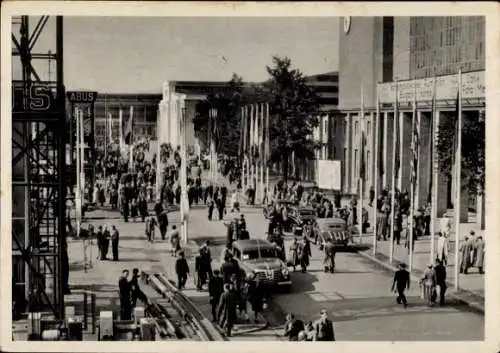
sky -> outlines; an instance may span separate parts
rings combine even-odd
[[[228,81],[234,71],[248,81],[261,81],[267,78],[266,65],[270,65],[273,55],[290,57],[294,66],[308,75],[338,70],[339,19],[335,17],[254,18],[248,17],[141,17],[64,17],[64,79],[67,90],[90,90],[109,93],[160,93],[163,81]],[[54,25],[50,22],[36,47],[38,51],[46,51],[54,42],[55,34]],[[48,71],[48,67],[38,67],[39,71]],[[35,25],[36,21],[32,20],[31,25]]]

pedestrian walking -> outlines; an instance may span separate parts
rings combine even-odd
[[[248,278],[248,300],[251,304],[251,308],[254,314],[254,323],[258,323],[258,315],[263,312],[264,304],[264,288],[262,282],[253,275]]]
[[[448,258],[449,246],[449,241],[448,239],[443,232],[439,232],[439,235],[437,243],[437,254],[436,259],[438,260],[446,266]]]
[[[304,238],[302,244],[300,245],[299,252],[299,256],[301,268],[301,272],[305,273],[307,271],[307,267],[309,266],[311,254],[311,249],[309,240],[306,238]]]
[[[112,227],[111,235],[112,251],[113,261],[119,261],[119,232],[114,224]]]
[[[439,305],[443,307],[445,300],[445,293],[447,288],[446,279],[447,275],[446,270],[446,268],[441,261],[437,260],[436,259],[436,263],[434,267],[434,271],[436,283],[436,295],[438,299],[439,297]]]
[[[219,324],[224,330],[227,337],[231,337],[232,329],[237,317],[237,296],[230,283],[226,283],[224,286],[224,292],[221,296],[218,308],[218,312],[217,315]]]
[[[399,270],[395,272],[395,273],[391,289],[391,292],[397,291],[398,296],[397,297],[397,303],[399,304],[403,303],[404,307],[407,308],[407,299],[404,293],[406,289],[410,290],[410,277],[409,273],[406,269],[406,264],[402,263],[399,267]]]
[[[428,306],[432,306],[433,305],[436,282],[436,275],[432,264],[428,264],[426,269],[420,282],[421,283],[422,291],[421,298],[426,301]]]
[[[211,221],[212,221],[213,215],[213,213],[215,206],[214,200],[210,197],[208,199],[208,220]]]
[[[467,274],[468,274],[468,270],[471,266],[472,265],[471,258],[471,254],[473,250],[474,244],[474,242],[467,236],[466,236],[463,243],[460,246],[459,251],[461,256],[460,273]],[[471,235],[475,234],[471,231]]]
[[[334,245],[332,241],[327,241],[325,245],[323,247],[324,256],[323,260],[324,270],[325,273],[334,273],[335,265],[335,257],[336,253]]]
[[[171,256],[175,256],[180,249],[181,249],[180,244],[180,236],[179,232],[176,227],[176,225],[173,225],[169,237],[171,248],[170,253],[171,251]]]
[[[211,307],[212,319],[215,323],[217,320],[217,310],[221,295],[224,291],[224,283],[223,279],[220,275],[220,270],[214,270],[214,276],[210,279],[209,284],[209,290],[208,288],[209,294]]]
[[[296,237],[294,238],[292,243],[289,249],[290,253],[290,264],[293,268],[294,273],[297,265],[300,264],[299,257],[299,249],[300,247]]]
[[[178,289],[181,290],[184,288],[189,274],[190,273],[188,264],[183,251],[180,251],[178,257],[176,261],[175,268],[177,276],[178,281]]]
[[[323,309],[320,313],[320,318],[316,321],[314,325],[315,329],[314,341],[335,341],[335,337],[333,323],[328,317],[327,311]]]
[[[139,269],[134,267],[132,277],[130,281],[131,299],[131,304],[134,309],[135,307],[138,299],[145,304],[147,304],[148,300],[146,296],[142,290],[140,289],[139,282],[140,275],[139,274]]]
[[[478,236],[476,242],[475,246],[476,250],[475,259],[475,265],[478,269],[480,274],[484,274],[484,265],[485,247],[485,243],[482,236]]]
[[[104,237],[103,233],[103,229],[102,225],[99,225],[98,228],[96,235],[97,242],[98,248],[98,252],[97,259],[103,260],[104,259],[103,255]]]
[[[128,280],[129,272],[128,270],[123,270],[120,278],[118,282],[119,291],[120,305],[120,320],[130,320],[131,318],[132,305],[131,304],[131,293],[130,284]]]
[[[206,283],[207,277],[206,268],[204,263],[203,262],[203,249],[201,248],[199,249],[199,253],[195,258],[195,270],[196,274],[195,281],[196,288],[200,291],[203,289],[203,285]]]

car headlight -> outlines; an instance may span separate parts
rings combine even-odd
[[[285,266],[283,269],[282,267],[282,273],[284,277],[285,275],[285,277],[289,275],[289,272],[287,268]]]

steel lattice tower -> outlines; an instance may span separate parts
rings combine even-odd
[[[22,16],[12,20],[12,79],[13,95],[12,118],[12,155],[13,217],[12,221],[13,295],[23,295],[28,301],[28,311],[50,311],[58,320],[64,317],[64,294],[67,289],[68,266],[66,236],[65,211],[66,128],[65,105],[65,89],[63,83],[63,16],[51,17],[31,18],[37,25],[30,27],[30,17]],[[44,53],[36,53],[36,45],[42,32],[50,27],[55,28],[55,38],[49,33],[53,41],[51,49]],[[55,62],[54,79],[39,67],[46,68]]]

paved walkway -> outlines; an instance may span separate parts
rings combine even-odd
[[[469,270],[469,274],[459,274],[459,290],[454,292],[455,254],[454,256],[455,243],[453,240],[449,247],[449,256],[447,268],[447,280],[450,294],[453,292],[457,299],[466,303],[480,312],[484,312],[484,294],[485,280],[484,275],[479,274],[477,268],[473,268]],[[361,253],[366,257],[372,258],[388,266],[392,265],[395,270],[399,263],[409,263],[408,249],[404,247],[404,240],[400,245],[394,244],[393,260],[392,264],[389,263],[390,245],[390,241],[378,241],[375,255],[374,257],[372,248]],[[430,236],[420,238],[415,243],[415,247],[413,255],[412,272],[415,276],[420,277],[428,264],[432,262],[430,255],[431,241]],[[365,244],[370,245],[373,241],[373,236],[368,236],[363,239]]]

